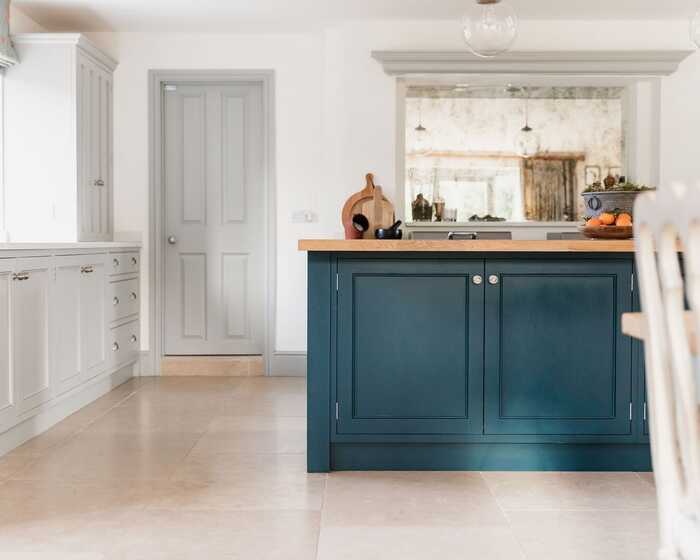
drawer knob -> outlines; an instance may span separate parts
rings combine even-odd
[[[132,300],[136,300],[137,299],[137,295],[136,293],[132,291],[130,294],[130,296]]]
[[[94,267],[91,265],[87,266],[85,266],[81,267],[81,273],[85,274],[89,274],[94,272]]]
[[[130,338],[130,340],[132,343],[136,343],[137,341],[137,336],[133,334],[132,334]]]
[[[29,273],[24,272],[20,273],[13,274],[12,279],[16,281],[21,281],[28,280],[30,276]]]
[[[118,305],[120,301],[118,297],[115,296],[113,299],[113,305],[116,306]]]
[[[98,179],[94,181],[94,186],[96,186],[101,187],[105,185],[105,183],[103,179]]]
[[[473,284],[477,285],[481,285],[483,282],[483,277],[480,275],[474,275],[472,279]]]
[[[497,285],[499,283],[499,279],[498,275],[490,275],[488,279],[489,284],[493,285]]]
[[[115,268],[119,267],[120,263],[119,259],[118,258],[114,258],[113,261],[113,265]]]
[[[136,266],[138,261],[137,261],[136,257],[132,257],[131,260],[132,265]]]
[[[115,352],[119,350],[119,344],[116,342],[114,342],[112,346],[112,350]]]

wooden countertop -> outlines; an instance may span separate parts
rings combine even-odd
[[[549,241],[527,240],[370,240],[304,239],[299,241],[298,247],[299,251],[320,252],[531,252],[554,253],[634,253],[634,240],[553,240]]]

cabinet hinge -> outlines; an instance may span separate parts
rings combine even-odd
[[[645,402],[643,406],[643,419],[646,423],[647,419],[647,403]]]
[[[339,275],[340,274],[336,273],[336,292],[340,291],[339,290]]]
[[[339,404],[337,401],[335,404],[335,417],[336,421],[339,420]]]
[[[631,401],[629,404],[629,420],[632,421],[633,417],[633,404]]]
[[[631,279],[631,292],[634,292],[635,276],[634,272],[633,274],[632,272]]]

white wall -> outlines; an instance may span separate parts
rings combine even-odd
[[[278,272],[276,349],[281,352],[306,350],[306,298],[305,255],[296,252],[297,238],[341,236],[339,213],[346,196],[362,187],[365,172],[373,171],[391,199],[396,199],[395,162],[395,137],[396,93],[395,80],[385,75],[380,65],[369,56],[372,49],[464,49],[458,22],[420,22],[350,24],[316,33],[293,35],[214,35],[122,33],[90,34],[91,38],[121,62],[115,76],[115,230],[141,232],[145,246],[144,261],[148,258],[148,228],[147,69],[185,68],[271,68],[276,71]],[[687,22],[620,22],[524,21],[515,49],[526,50],[689,48]],[[696,180],[696,134],[700,127],[700,107],[696,100],[700,85],[700,55],[695,54],[663,87],[661,162],[663,184],[674,179]],[[319,220],[312,224],[291,224],[291,212],[296,209],[313,209]],[[144,298],[142,310],[145,318],[149,302]]]

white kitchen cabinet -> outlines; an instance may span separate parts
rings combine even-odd
[[[101,373],[105,367],[106,352],[105,287],[105,255],[62,256],[55,259],[55,285],[52,298],[53,305],[52,320],[54,336],[52,368],[53,394],[60,395],[78,386],[83,382]]]
[[[90,258],[81,275],[81,300],[80,304],[82,349],[81,360],[83,379],[91,379],[105,370],[107,357],[106,279],[106,269],[105,258],[102,254]]]
[[[50,332],[51,262],[51,257],[36,257],[16,260],[12,280],[11,336],[12,340],[12,369],[17,391],[16,396],[19,415],[24,413],[51,399],[51,381],[49,369],[50,343]]]
[[[13,423],[16,417],[15,397],[13,389],[13,384],[11,364],[11,345],[10,330],[11,308],[11,292],[14,261],[10,259],[0,259],[0,432]]]
[[[98,49],[81,34],[17,34],[13,39],[22,63],[7,70],[4,77],[5,131],[5,167],[7,230],[11,241],[107,241],[112,239],[113,145],[113,72],[117,63]]]

